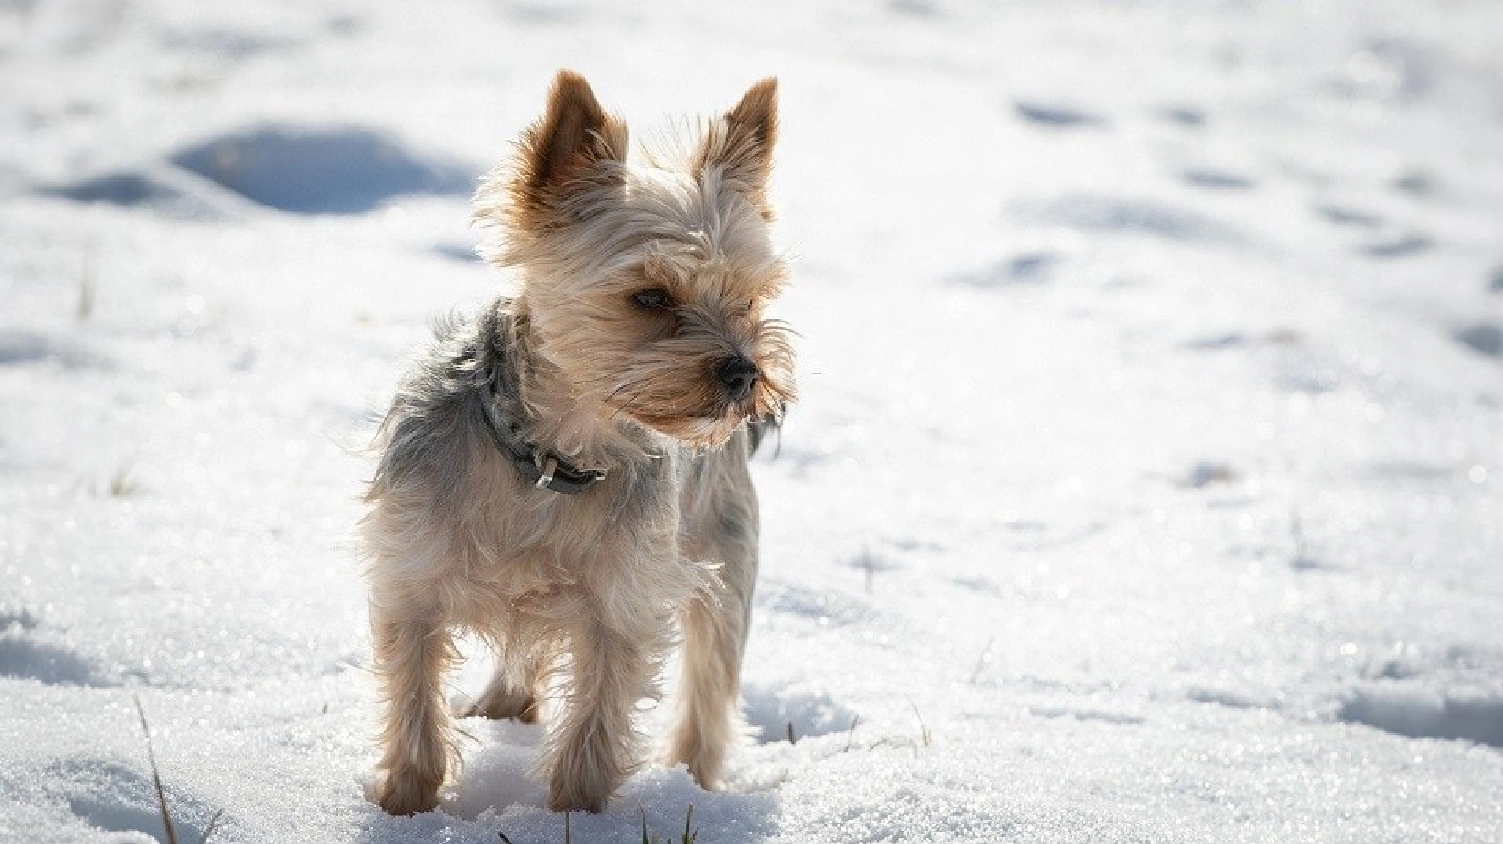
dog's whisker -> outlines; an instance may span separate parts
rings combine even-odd
[[[641,397],[643,391],[639,391],[628,396],[626,401],[615,408],[609,418],[613,422],[617,416],[624,414],[631,415],[628,413]]]

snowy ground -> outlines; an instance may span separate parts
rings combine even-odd
[[[746,672],[747,711],[763,738],[735,754],[729,792],[701,793],[680,769],[634,776],[605,816],[573,816],[573,841],[627,842],[681,828],[689,805],[700,842],[1503,842],[1503,57],[1503,6],[1489,0],[964,3],[936,0],[759,4],[528,2],[222,4],[172,0],[0,1],[0,843],[161,840],[134,696],[149,716],[168,797],[188,843],[222,810],[212,842],[563,842],[564,824],[524,772],[539,737],[533,728],[466,722],[465,770],[440,813],[392,820],[364,798],[374,721],[361,574],[348,538],[369,464],[355,454],[432,316],[488,299],[505,281],[469,257],[468,186],[536,113],[553,70],[576,66],[644,138],[667,117],[724,109],[757,77],[780,75],[785,116],[776,190],[796,277],[783,314],[801,330],[802,403],[790,417],[777,458],[759,462],[766,559]],[[484,666],[470,663],[453,689],[474,692]]]

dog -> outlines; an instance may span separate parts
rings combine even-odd
[[[475,195],[474,220],[499,235],[481,251],[490,262],[515,271],[518,290],[468,319],[450,319],[401,383],[377,436],[378,461],[360,530],[368,562],[373,663],[385,707],[374,798],[391,815],[433,810],[456,753],[441,678],[458,657],[452,636],[467,630],[494,648],[499,669],[466,714],[548,723],[536,774],[547,782],[549,809],[600,812],[645,755],[632,715],[642,699],[656,696],[660,670],[672,645],[681,645],[681,683],[662,762],[685,765],[702,788],[718,788],[727,751],[746,729],[739,713],[739,679],[758,562],[758,508],[747,461],[795,395],[791,329],[765,312],[787,283],[788,269],[772,241],[767,188],[778,127],[776,79],[759,81],[725,114],[701,123],[687,143],[629,159],[627,124],[603,110],[585,78],[565,69],[553,81],[543,116],[521,134],[513,159],[487,176]]]

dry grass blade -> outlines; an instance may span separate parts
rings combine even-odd
[[[221,809],[216,811],[210,820],[204,832],[199,841],[199,844],[206,844],[209,838],[216,827],[225,810]]]
[[[908,701],[913,710],[919,725],[922,747],[927,748],[931,746],[932,742],[932,734],[915,702],[911,698]],[[915,745],[915,754],[917,754],[918,745]]]
[[[697,844],[698,838],[698,830],[692,830],[693,805],[689,804],[687,808],[684,829],[680,838],[676,842],[670,838],[661,839],[662,844]],[[660,839],[649,832],[644,808],[638,807],[641,818],[641,844],[659,844]]]
[[[167,844],[178,844],[177,834],[168,810],[164,789],[154,754],[151,735],[144,709],[138,697],[133,697],[145,738],[147,751],[152,773],[152,777],[159,809],[165,832]]]
[[[108,488],[109,495],[116,498],[132,496],[141,490],[140,485],[132,476],[130,464],[126,463],[121,465],[111,477]]]
[[[851,748],[855,731],[859,723],[859,715],[853,715],[850,726],[848,730],[847,741],[844,749],[847,753]]]

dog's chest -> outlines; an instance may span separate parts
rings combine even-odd
[[[499,500],[467,533],[469,563],[459,574],[471,587],[454,591],[482,598],[464,615],[503,613],[555,615],[577,607],[578,602],[630,596],[635,592],[676,593],[687,577],[678,553],[678,499],[675,467],[666,459],[612,471],[605,480],[585,492],[573,496],[529,488],[514,497]],[[652,600],[651,594],[642,594],[641,600]]]

